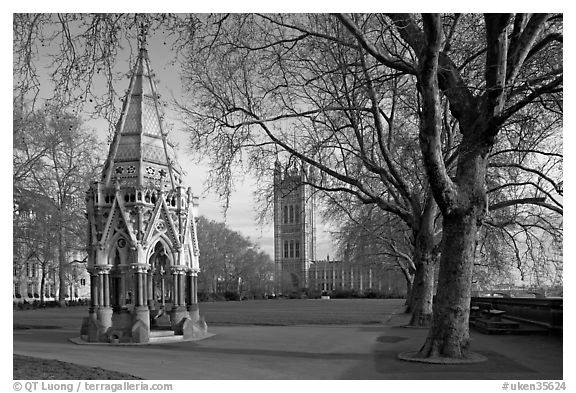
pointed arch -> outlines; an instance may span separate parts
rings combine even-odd
[[[142,242],[144,244],[152,244],[154,243],[152,239],[155,239],[159,232],[155,231],[159,218],[160,219],[161,217],[167,226],[165,234],[170,234],[172,238],[170,241],[171,249],[174,250],[180,248],[181,246],[178,234],[179,232],[175,227],[173,220],[171,219],[169,210],[164,197],[160,197],[157,201],[151,217],[148,224],[145,235]],[[166,235],[164,236],[167,238],[170,236]]]
[[[119,254],[121,263],[122,265],[126,265],[130,263],[131,246],[130,237],[123,231],[118,231],[106,242],[104,250],[105,254],[108,264],[114,265],[114,261],[117,249]],[[121,245],[121,240],[124,240],[125,242],[124,246]]]
[[[168,258],[169,263],[170,267],[174,265],[174,260],[173,255],[174,249],[173,244],[168,236],[162,233],[156,233],[152,238],[149,243],[150,245],[147,249],[145,263],[147,263],[154,252],[157,244],[160,243],[164,249]]]

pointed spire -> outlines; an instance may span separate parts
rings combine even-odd
[[[123,109],[116,130],[103,176],[103,181],[108,187],[116,182],[131,186],[175,189],[181,182],[181,170],[177,164],[174,148],[167,142],[167,133],[164,129],[162,108],[153,78],[146,47],[147,43],[147,27],[146,23],[141,23],[138,37],[139,53],[132,70],[129,87],[123,103]]]
[[[138,36],[139,49],[142,50],[147,50],[147,41],[148,27],[147,23],[141,22],[140,24],[140,28]]]

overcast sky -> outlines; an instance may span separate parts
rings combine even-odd
[[[187,134],[183,130],[183,126],[176,113],[169,111],[166,114],[167,122],[172,124],[171,139],[178,143],[177,156],[180,164],[186,173],[184,177],[186,185],[190,186],[195,194],[200,196],[200,214],[217,221],[225,221],[231,229],[248,236],[273,258],[273,224],[259,225],[256,218],[258,213],[254,201],[254,195],[256,180],[250,177],[238,178],[228,211],[224,214],[222,201],[206,187],[207,167],[199,163],[189,146]],[[160,38],[149,37],[148,42],[148,52],[151,66],[156,75],[158,81],[157,88],[163,98],[173,97],[182,98],[178,66],[174,66],[169,63],[173,56],[169,49],[169,45],[164,45],[164,41]],[[317,258],[324,259],[327,254],[335,255],[327,232],[323,230],[324,226],[317,216]]]
[[[165,124],[170,131],[169,138],[177,144],[176,152],[178,160],[185,172],[184,181],[185,185],[191,187],[194,194],[200,196],[200,214],[206,217],[220,222],[225,221],[232,230],[237,231],[248,237],[273,258],[273,227],[271,223],[264,226],[258,225],[257,220],[256,204],[254,203],[255,179],[249,177],[238,180],[235,186],[236,191],[232,195],[229,208],[225,216],[222,201],[206,187],[207,167],[197,162],[198,158],[190,148],[187,135],[177,113],[169,108],[173,98],[183,100],[180,77],[180,65],[171,63],[175,57],[168,39],[159,33],[148,36],[147,45],[150,64],[155,75],[157,89],[162,101],[169,104],[165,114]],[[317,232],[317,258],[325,259],[327,254],[335,255],[329,240],[329,234],[324,231],[322,223],[318,221]],[[106,143],[108,128],[106,120],[89,120],[89,113],[82,116],[86,122],[87,127],[94,129],[102,141]],[[125,53],[121,53],[115,71],[124,73],[128,75],[132,68],[135,59],[129,60],[129,53],[127,49]],[[43,77],[41,96],[52,90],[47,71]],[[121,81],[117,88],[119,92],[128,89],[129,77]],[[94,86],[94,92],[100,87]],[[133,43],[134,48],[138,43]],[[107,146],[104,151],[108,151]]]

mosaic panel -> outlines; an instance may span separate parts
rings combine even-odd
[[[115,160],[125,161],[138,160],[139,158],[139,149],[138,145],[128,144],[120,144],[118,147],[115,158]]]
[[[142,80],[142,94],[148,96],[152,96],[151,77],[151,73],[149,69],[145,66],[143,72],[144,70],[143,74],[144,78]]]
[[[145,100],[150,102],[143,106],[142,111],[143,111],[142,118],[142,125],[143,133],[148,135],[160,137],[161,136],[160,129],[159,120],[155,109],[151,100]]]
[[[141,96],[132,96],[131,99],[126,116],[124,127],[121,134],[130,134],[139,133],[141,128],[141,109],[140,111],[141,103]]]
[[[167,159],[166,154],[163,147],[156,146],[148,144],[143,144],[142,149],[142,156],[143,160],[150,161],[158,163],[167,164]]]

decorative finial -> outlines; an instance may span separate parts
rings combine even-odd
[[[148,23],[146,21],[142,21],[141,23],[140,21],[139,32],[138,36],[139,48],[142,50],[146,50],[147,40],[148,27]]]

